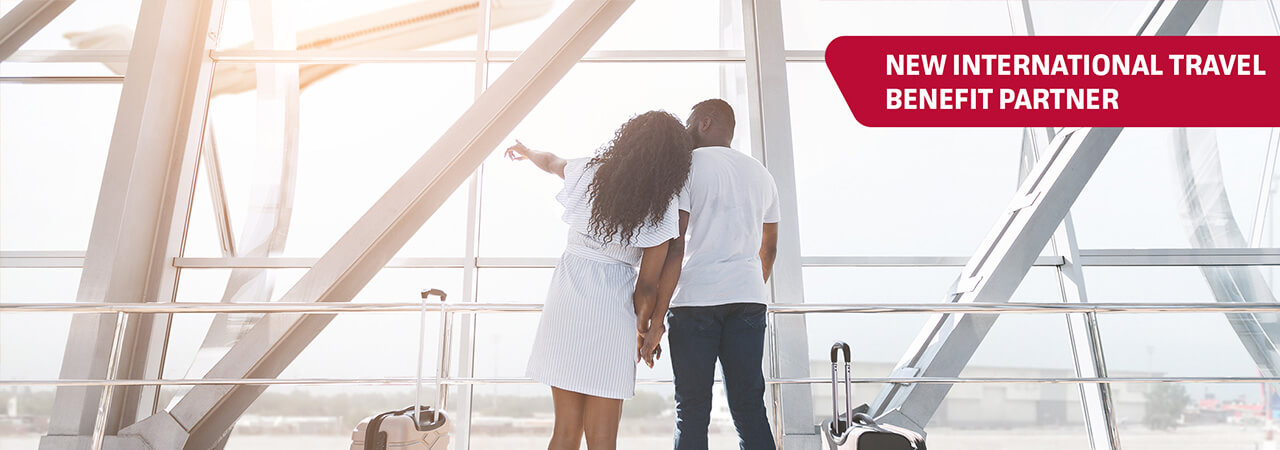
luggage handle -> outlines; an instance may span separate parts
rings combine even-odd
[[[832,364],[832,432],[838,436],[851,428],[854,418],[851,391],[851,350],[848,344],[838,340],[831,346],[830,357]],[[844,374],[846,421],[842,431],[838,405],[838,374],[839,358],[842,354],[844,358]]]
[[[422,405],[422,383],[423,377],[422,370],[424,359],[424,352],[425,330],[427,311],[427,301],[431,295],[438,296],[442,303],[440,312],[441,320],[441,332],[445,330],[446,313],[443,304],[447,298],[447,294],[439,289],[432,288],[421,291],[420,325],[419,330],[417,374],[415,381],[415,402],[413,408],[413,419],[416,427],[420,427],[422,423],[419,416]],[[443,399],[446,393],[442,391],[439,376],[435,381],[437,392],[437,407],[433,409],[433,422],[438,422],[441,405],[444,403]],[[442,338],[439,353],[439,368],[443,367],[443,360],[445,352],[444,345],[446,340]]]

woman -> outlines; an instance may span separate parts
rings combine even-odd
[[[578,449],[584,433],[590,450],[614,449],[624,400],[634,396],[636,363],[642,358],[651,366],[659,351],[655,346],[662,333],[661,317],[651,318],[657,298],[657,287],[669,240],[678,236],[677,197],[690,171],[692,142],[680,120],[663,111],[651,111],[631,118],[616,131],[613,139],[592,158],[564,160],[548,152],[532,151],[519,142],[506,150],[507,158],[532,161],[538,168],[564,178],[564,186],[556,198],[566,208],[562,218],[569,226],[567,246],[553,275],[527,370],[529,377],[551,386],[555,412],[555,426],[549,449]],[[642,356],[640,348],[655,348],[654,352]],[[650,333],[650,320],[656,320],[658,325]]]

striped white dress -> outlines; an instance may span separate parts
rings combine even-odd
[[[588,229],[591,207],[587,190],[595,174],[595,166],[587,167],[588,157],[566,161],[564,187],[556,198],[566,208],[562,218],[569,226],[567,246],[554,272],[527,367],[527,375],[540,382],[561,389],[605,398],[628,399],[634,396],[636,365],[636,318],[632,299],[643,248],[659,245],[678,235],[678,209],[674,197],[661,223],[639,229],[629,245],[604,244],[590,235]]]

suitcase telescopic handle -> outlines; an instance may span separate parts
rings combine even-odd
[[[424,357],[423,343],[425,339],[425,330],[427,310],[427,299],[433,295],[437,296],[443,304],[446,300],[448,295],[442,290],[434,288],[420,291],[422,300],[420,315],[420,334],[418,342],[418,353],[417,376],[415,382],[415,403],[413,409],[413,419],[416,427],[422,426],[419,411],[422,405],[421,397],[422,385],[422,369]],[[432,422],[439,420],[439,410],[442,404],[439,400],[444,397],[444,393],[440,386],[440,381],[437,377],[436,384],[438,395],[438,400]],[[444,333],[445,312],[442,305],[441,312],[441,332]],[[443,346],[444,340],[442,339],[439,359],[443,359],[444,350]],[[443,362],[441,362],[439,367],[443,367]]]
[[[448,294],[439,289],[433,289],[426,289],[421,291],[421,298],[426,299],[433,295],[438,296],[443,303],[446,299]]]
[[[846,342],[838,341],[832,345],[830,352],[830,356],[832,364],[839,362],[838,356],[842,351],[844,360],[847,363],[851,361],[851,351],[850,347]]]
[[[832,432],[837,435],[844,434],[851,426],[852,414],[851,383],[851,350],[848,344],[838,340],[832,345],[830,353],[832,365]],[[844,376],[846,421],[842,429],[841,423],[838,405],[839,364],[841,355],[843,356],[844,366]]]

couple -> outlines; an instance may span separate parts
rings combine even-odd
[[[538,168],[564,178],[564,186],[556,198],[565,208],[562,218],[570,227],[567,247],[553,275],[528,366],[528,376],[552,387],[556,423],[548,449],[578,449],[584,433],[590,450],[615,449],[623,401],[634,396],[636,364],[642,360],[650,367],[661,354],[660,340],[670,324],[669,348],[674,377],[677,419],[675,449],[706,449],[716,362],[720,362],[731,412],[743,449],[774,449],[774,443],[766,415],[762,367],[767,295],[765,284],[771,273],[776,247],[779,204],[772,177],[758,161],[729,147],[736,124],[732,108],[724,100],[714,99],[695,104],[685,126],[672,114],[651,110],[625,122],[595,157],[567,160],[517,144],[505,152],[510,159],[532,161]]]

